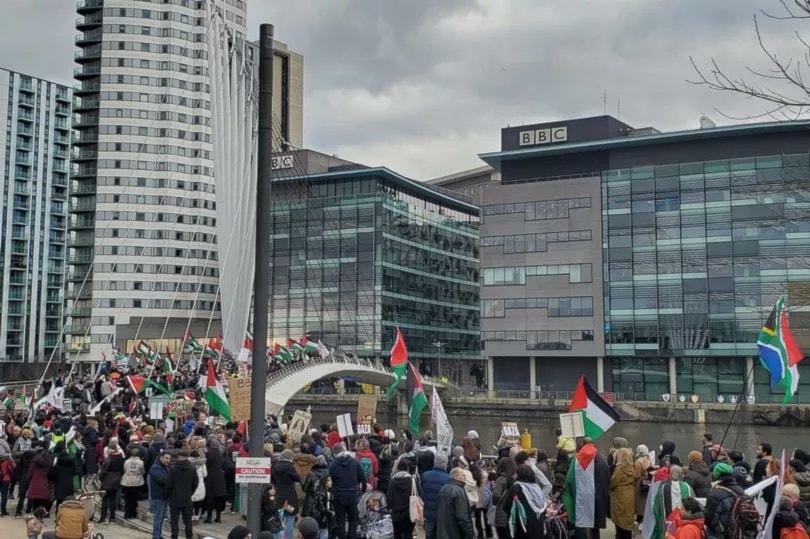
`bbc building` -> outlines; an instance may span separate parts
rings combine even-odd
[[[717,127],[705,120],[701,129],[664,134],[652,128],[635,129],[610,115],[502,129],[501,151],[480,155],[501,177],[481,186],[481,344],[487,363],[489,389],[499,391],[570,392],[583,373],[597,389],[627,400],[698,399],[712,402],[743,394],[760,402],[782,402],[783,389],[770,387],[767,372],[757,363],[757,335],[777,299],[784,294],[790,308],[791,328],[801,347],[810,351],[810,120]],[[799,402],[810,403],[810,363],[800,365]]]

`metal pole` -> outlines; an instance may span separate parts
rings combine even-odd
[[[274,27],[270,24],[261,24],[260,30],[258,145],[257,163],[256,226],[253,329],[254,345],[252,365],[250,438],[249,455],[255,458],[263,457],[263,448],[265,413],[265,388],[267,373],[267,347],[270,265],[269,243],[270,239],[272,136],[273,42]],[[261,497],[265,484],[249,484],[247,523],[254,537],[261,533]]]

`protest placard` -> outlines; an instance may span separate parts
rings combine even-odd
[[[356,418],[359,423],[361,419],[368,417],[372,418],[372,422],[376,419],[377,401],[377,395],[369,394],[360,394],[358,401],[358,405]]]
[[[231,421],[240,421],[249,419],[250,415],[251,383],[251,377],[239,378],[231,379],[229,385],[229,397],[231,412]]]
[[[311,413],[297,409],[294,414],[286,435],[295,442],[299,442],[302,436],[306,434],[312,417]]]

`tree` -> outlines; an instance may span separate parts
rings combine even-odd
[[[799,53],[785,57],[778,54],[765,43],[760,28],[760,22],[756,14],[753,18],[756,37],[760,49],[770,66],[764,70],[758,70],[746,65],[744,75],[733,75],[723,69],[715,58],[710,58],[709,67],[701,69],[691,56],[690,60],[697,75],[697,80],[688,81],[694,84],[706,86],[714,90],[726,91],[753,98],[766,104],[767,110],[757,115],[752,115],[747,118],[768,116],[780,119],[797,119],[807,114],[810,109],[810,84],[805,78],[810,70],[810,41],[803,37],[798,29],[793,31],[799,47]],[[786,25],[792,23],[800,25],[810,23],[810,0],[779,0],[781,7],[779,14],[762,11],[762,16]]]

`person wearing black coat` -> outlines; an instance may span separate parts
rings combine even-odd
[[[105,491],[102,503],[100,522],[105,522],[109,510],[109,523],[114,522],[116,509],[120,498],[121,486],[121,481],[124,470],[124,459],[118,447],[117,443],[113,440],[110,444],[110,452],[108,457],[103,463],[99,471],[99,478],[101,489]]]
[[[781,537],[781,533],[783,529],[793,527],[801,521],[799,514],[793,509],[793,502],[789,498],[783,497],[780,502],[779,510],[775,513],[772,528],[772,537],[777,538]]]
[[[724,530],[730,521],[734,498],[741,496],[744,492],[734,479],[732,467],[726,463],[719,463],[714,467],[713,476],[717,481],[711,490],[706,500],[704,515],[707,539],[720,539],[725,537]]]
[[[317,461],[304,481],[302,487],[304,498],[302,505],[301,513],[302,517],[311,516],[315,502],[315,499],[321,484],[323,478],[328,475],[328,469],[325,457],[319,456]]]
[[[37,452],[33,447],[23,452],[19,459],[15,473],[19,473],[19,478],[20,484],[18,492],[18,502],[15,514],[15,517],[21,517],[24,506],[23,502],[26,498],[29,484],[28,476],[32,461],[37,454]],[[32,511],[30,500],[28,500],[26,514]]]
[[[178,537],[179,531],[179,518],[182,513],[186,539],[191,539],[193,535],[192,522],[192,496],[199,485],[199,479],[196,469],[189,461],[189,453],[185,450],[180,450],[177,462],[169,471],[167,479],[167,489],[169,494],[170,520],[172,538]]]
[[[451,480],[440,489],[437,511],[438,518],[437,523],[437,537],[444,539],[474,539],[474,528],[468,499],[465,490],[465,477],[464,470],[456,468],[451,471]],[[499,537],[509,537],[508,533],[504,536],[499,534]]]
[[[97,424],[95,420],[90,420],[87,427],[85,429],[82,437],[82,441],[85,453],[84,458],[84,474],[89,475],[97,474],[99,470],[98,461],[97,445],[99,440],[99,434],[97,428]]]
[[[694,451],[689,454],[689,464],[684,477],[684,481],[692,488],[696,497],[703,498],[707,497],[711,489],[712,478],[708,467],[703,460],[700,452]]]
[[[212,519],[212,513],[216,512],[215,522],[221,522],[221,513],[224,509],[227,496],[227,489],[223,467],[223,455],[220,449],[219,443],[214,436],[209,442],[209,447],[206,456],[207,477],[205,478],[206,496],[206,504],[207,514],[206,523],[211,523]]]
[[[49,479],[54,485],[54,496],[56,500],[56,509],[69,496],[74,495],[74,484],[73,477],[75,473],[75,459],[66,452],[63,441],[58,443],[56,450],[57,457],[54,465],[49,472]]]
[[[421,486],[414,476],[408,472],[408,462],[400,461],[397,467],[397,471],[392,477],[387,488],[386,501],[392,517],[394,532],[394,539],[411,539],[413,535],[414,525],[410,518],[410,499],[415,485],[418,496],[422,496]]]
[[[298,512],[298,499],[295,485],[301,482],[300,477],[294,466],[293,461],[294,455],[291,450],[284,450],[276,464],[274,465],[271,480],[275,486],[276,492],[276,498],[279,505],[285,508],[283,521],[287,537],[293,537],[294,531],[295,516]]]

